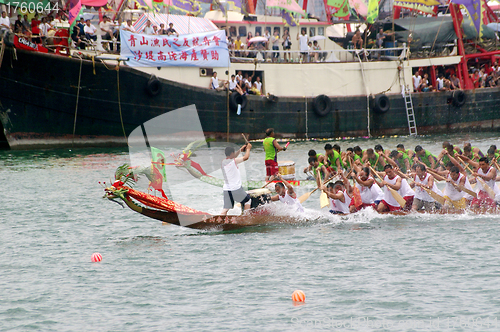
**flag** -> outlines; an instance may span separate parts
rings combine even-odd
[[[335,13],[334,11],[333,16],[338,17],[344,17],[349,16],[349,10],[350,8],[348,0],[343,0],[339,7],[337,8],[335,8]]]
[[[81,0],[70,0],[68,6],[69,10],[68,15],[68,23],[69,23],[71,27],[73,27],[76,20],[80,14],[82,7]]]
[[[292,27],[297,26],[299,25],[297,21],[294,17],[292,13],[284,10],[281,10],[281,14],[283,22],[285,25],[286,26],[290,26]]]
[[[165,162],[166,158],[165,157],[165,153],[159,149],[155,148],[156,147],[151,147],[152,161],[153,167],[156,168],[161,175],[163,179],[163,182],[166,182],[166,173]]]
[[[370,24],[374,23],[378,16],[379,9],[379,5],[377,0],[369,0],[368,8],[367,23],[371,23]]]
[[[398,3],[413,4],[417,5],[430,6],[435,6],[440,5],[440,2],[436,0],[399,0]],[[400,6],[402,5],[397,5]]]
[[[304,16],[308,16],[307,15],[304,11],[298,4],[295,0],[267,0],[266,5],[266,7],[271,8],[276,8],[281,9],[286,11]]]
[[[459,4],[464,6],[467,10],[474,26],[480,39],[482,36],[482,29],[483,7],[483,0],[450,0],[455,4]]]

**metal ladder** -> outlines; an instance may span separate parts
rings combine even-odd
[[[417,128],[414,113],[413,105],[411,95],[411,93],[408,88],[405,87],[403,92],[404,96],[408,124],[409,130],[409,135],[412,136],[417,136]]]
[[[412,99],[411,92],[413,87],[413,83],[410,89],[406,84],[403,64],[401,61],[400,79],[401,81],[401,75],[403,76],[402,78],[403,84],[402,88],[402,92],[405,104],[409,133],[410,136],[417,136],[417,129]]]

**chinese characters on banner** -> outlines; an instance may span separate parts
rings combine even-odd
[[[180,66],[227,67],[229,54],[225,33],[225,31],[215,31],[177,36],[155,35],[147,35],[129,32],[121,29],[120,34],[122,46],[121,49],[121,57],[125,57],[129,59],[127,63],[130,67],[140,66],[147,67]]]

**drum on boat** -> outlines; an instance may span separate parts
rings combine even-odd
[[[279,172],[282,176],[283,179],[288,180],[295,180],[295,162],[293,161],[280,161],[278,164]]]
[[[249,190],[246,192],[250,195],[251,199],[251,208],[255,208],[261,205],[271,202],[270,195],[271,193],[269,189],[265,188],[260,188],[262,189],[257,189]]]

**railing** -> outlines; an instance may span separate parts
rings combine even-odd
[[[387,48],[359,49],[319,50],[312,50],[307,52],[282,50],[230,50],[231,58],[231,62],[248,62],[275,63],[309,63],[324,62],[328,63],[333,62],[350,62],[357,61],[357,53],[363,61],[395,60],[400,59],[406,59],[408,50],[405,43],[403,47]]]

